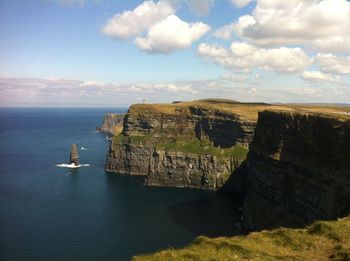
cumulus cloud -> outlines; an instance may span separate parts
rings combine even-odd
[[[346,52],[350,50],[350,35],[343,35],[341,36],[334,36],[326,37],[314,40],[312,44],[313,49],[326,51],[329,52]]]
[[[350,56],[344,57],[346,56],[336,56],[332,54],[326,54],[318,53],[315,59],[315,64],[319,67],[321,71],[326,73],[343,74],[350,74]]]
[[[185,22],[175,15],[176,9],[176,2],[162,0],[156,3],[153,1],[145,1],[133,10],[117,14],[106,23],[102,30],[105,34],[116,39],[126,40],[134,38],[134,42],[138,48],[149,53],[170,53],[174,51],[187,48],[200,38],[210,30],[210,26],[201,22],[191,23]],[[187,4],[197,12],[203,14],[208,12],[213,0],[188,0]],[[142,34],[147,31],[146,35]]]
[[[287,1],[283,0],[257,0],[257,4],[251,15],[242,16],[231,28],[242,38],[255,44],[265,46],[295,44],[307,44],[314,48],[324,51],[350,51],[350,2],[343,0],[291,0]]]
[[[248,72],[254,68],[258,68],[269,71],[284,72],[291,73],[303,71],[311,62],[311,59],[306,55],[302,49],[298,48],[286,48],[288,47],[272,48],[267,49],[257,47],[244,42],[232,42],[230,50],[217,45],[200,44],[197,51],[200,56],[215,63],[235,70]]]
[[[237,7],[240,8],[247,6],[248,4],[254,1],[255,0],[230,0],[231,3]]]
[[[107,35],[116,39],[126,40],[139,35],[145,31],[150,27],[154,25],[164,19],[170,15],[175,13],[175,10],[169,2],[165,1],[160,1],[156,3],[152,1],[145,1],[134,9],[126,11],[114,15],[113,18],[109,19],[105,26],[101,30]]]
[[[206,24],[200,22],[194,23],[188,23],[182,20],[174,15],[170,15],[165,19],[149,28],[148,32],[146,37],[139,37],[135,39],[135,43],[141,50],[146,51],[152,53],[168,53],[172,52],[176,50],[188,48],[190,46],[210,30],[210,27]]]
[[[316,83],[341,83],[340,78],[341,77],[328,74],[323,73],[319,71],[304,71],[302,75],[302,78],[307,81],[309,82]]]

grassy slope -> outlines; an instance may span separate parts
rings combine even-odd
[[[256,232],[245,236],[210,238],[200,236],[190,245],[181,249],[169,249],[153,254],[134,257],[133,261],[179,260],[260,260],[350,260],[350,216],[337,221],[321,222],[317,222],[305,229],[290,229],[282,228],[269,231]]]

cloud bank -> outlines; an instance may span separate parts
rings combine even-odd
[[[290,73],[299,72],[303,70],[311,63],[311,59],[299,48],[290,48],[284,47],[268,49],[264,48],[260,48],[243,42],[232,42],[230,50],[217,45],[200,44],[198,48],[198,54],[202,57],[214,63],[233,69],[233,70],[249,72],[253,69],[256,68],[262,69],[268,71],[272,71]]]
[[[255,75],[251,78],[247,75],[223,75],[221,79],[216,79],[201,81],[182,81],[167,83],[129,84],[103,83],[105,82],[52,79],[18,78],[0,78],[0,106],[98,106],[111,107],[120,106],[128,106],[135,103],[140,103],[144,101],[151,102],[171,102],[175,100],[191,100],[211,97],[236,99],[243,101],[286,102],[329,102],[330,100],[334,102],[348,102],[350,99],[350,90],[349,86],[335,86],[331,88],[319,86],[314,83],[325,82],[331,83],[338,80],[321,73],[312,72],[304,72],[303,76],[313,84],[308,87],[303,87],[277,86],[265,82],[259,75]]]

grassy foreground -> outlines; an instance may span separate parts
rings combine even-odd
[[[133,257],[132,261],[177,260],[242,260],[345,260],[350,260],[350,216],[336,221],[322,222],[317,222],[313,224],[305,229],[290,229],[282,228],[269,231],[265,231],[252,233],[246,236],[225,237],[215,238],[209,238],[202,236],[198,237],[191,245],[181,249],[169,249],[153,254]]]

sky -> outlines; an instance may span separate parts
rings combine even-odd
[[[130,0],[33,0],[29,1],[13,0],[0,0],[0,106],[127,106],[134,103],[147,102],[171,102],[175,100],[192,100],[204,98],[224,98],[242,101],[297,103],[350,103],[350,2],[345,0],[155,0],[144,1]]]

